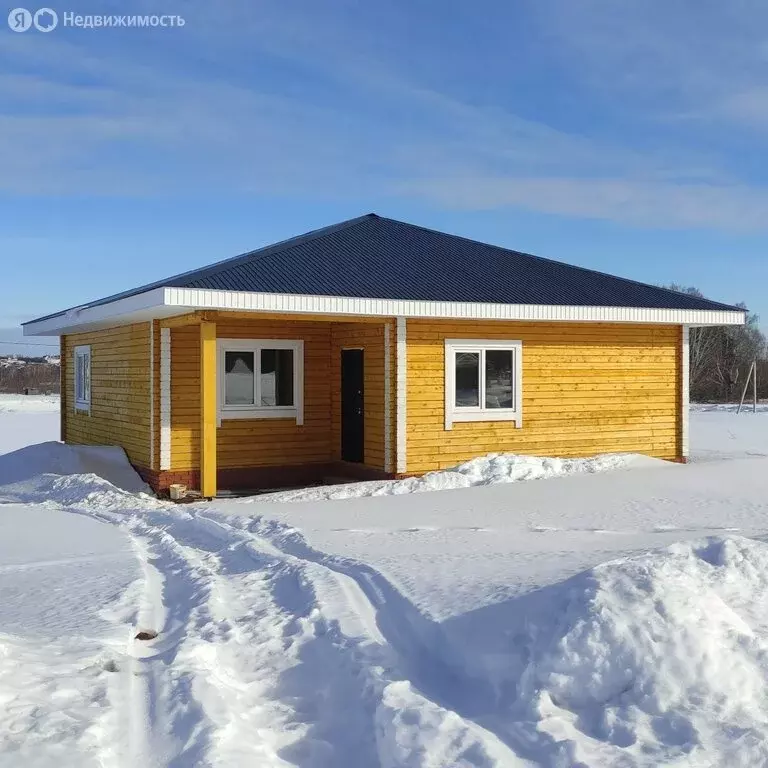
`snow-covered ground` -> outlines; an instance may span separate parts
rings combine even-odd
[[[736,417],[737,405],[692,405],[691,428],[691,441],[694,453],[693,460],[698,462],[703,461],[762,456],[768,456],[768,436],[765,424],[768,419],[768,404],[759,404],[757,414],[752,412],[752,407],[748,406]]]
[[[180,506],[154,500],[114,449],[72,448],[49,442],[0,457],[0,766],[302,766],[326,768],[496,766],[768,766],[768,413],[737,415],[727,408],[695,407],[691,415],[692,465],[680,466],[626,456],[570,461],[496,456],[417,481],[371,483]],[[0,455],[26,440],[8,432],[9,418],[32,418],[0,407]],[[134,639],[139,630],[159,632],[153,641]],[[56,440],[58,426],[52,422],[46,439]]]
[[[54,413],[58,415],[59,411],[59,399],[58,395],[26,395],[0,393],[0,413],[6,414],[15,413],[23,413],[27,414],[44,412],[47,413]]]
[[[25,446],[49,440],[59,440],[59,396],[12,395],[0,393],[0,454],[12,451]]]

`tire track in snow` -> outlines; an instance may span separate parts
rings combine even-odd
[[[260,519],[231,517],[212,510],[154,503],[141,509],[126,509],[106,514],[90,509],[73,509],[123,526],[146,551],[147,570],[144,612],[139,621],[163,623],[159,638],[146,644],[147,655],[135,662],[148,672],[144,687],[128,701],[135,708],[139,693],[147,704],[134,729],[135,757],[149,753],[149,765],[187,766],[296,765],[308,768],[363,768],[380,765],[386,768],[524,766],[512,747],[471,719],[489,690],[483,682],[468,679],[447,664],[433,648],[441,642],[435,626],[373,569],[312,551],[295,531]]]
[[[229,671],[228,678],[241,684],[237,702],[225,696],[226,709],[251,713],[249,727],[230,725],[222,729],[221,752],[231,754],[231,764],[222,759],[221,764],[239,765],[244,744],[252,743],[254,731],[273,730],[273,758],[281,764],[308,766],[347,766],[376,765],[372,712],[365,705],[365,690],[360,668],[348,652],[348,641],[320,611],[314,585],[300,564],[287,562],[285,557],[269,546],[259,546],[252,536],[192,515],[181,524],[173,525],[168,529],[193,560],[199,547],[216,549],[216,563],[209,561],[213,590],[222,610],[233,616],[233,643],[217,645],[213,669]]]
[[[259,518],[248,520],[244,527],[251,535],[264,539],[284,555],[317,566],[344,580],[348,594],[355,594],[358,615],[364,612],[370,614],[369,626],[374,624],[376,633],[396,652],[400,672],[419,687],[431,698],[466,717],[473,717],[488,709],[488,702],[496,697],[492,687],[487,681],[470,677],[456,664],[451,664],[444,660],[448,653],[440,626],[426,617],[380,573],[366,564],[350,559],[325,554],[310,547],[298,531],[275,521]]]
[[[175,550],[174,542],[165,531],[145,525],[138,517],[125,526],[131,534],[144,570],[144,588],[137,607],[135,632],[143,629],[158,632],[158,638],[150,641],[130,640],[126,651],[129,661],[129,681],[125,713],[129,723],[126,765],[172,766],[207,765],[205,754],[209,744],[210,730],[201,705],[193,695],[191,675],[180,662],[179,655],[187,636],[206,621],[207,611],[208,586]]]
[[[346,641],[318,609],[314,589],[301,568],[291,567],[267,548],[252,547],[253,538],[178,511],[152,509],[111,520],[126,527],[139,543],[148,542],[149,558],[163,580],[162,589],[149,586],[150,602],[162,602],[166,609],[159,638],[146,644],[148,655],[140,664],[151,664],[144,696],[149,701],[143,734],[140,727],[134,727],[135,741],[142,743],[133,756],[154,755],[147,765],[244,765],[360,766],[377,765],[372,711],[364,705],[364,680],[347,652]],[[194,728],[179,728],[173,712],[189,708],[197,709]],[[145,609],[143,623],[149,628],[159,627],[161,611]],[[174,679],[186,673],[191,684],[182,689],[173,685]],[[206,737],[191,745],[186,742],[196,733]],[[195,582],[201,584],[196,599],[191,599]]]
[[[490,732],[478,719],[496,697],[491,683],[466,676],[460,666],[448,664],[442,657],[443,636],[439,626],[425,617],[375,569],[353,560],[326,555],[311,548],[297,530],[275,521],[224,515],[210,510],[199,510],[198,520],[207,520],[229,531],[234,529],[251,537],[251,541],[307,569],[319,593],[324,612],[334,617],[347,638],[356,638],[353,648],[377,701],[377,736],[382,766],[521,766],[529,763],[519,757],[515,746],[528,750],[514,731],[501,727]],[[420,731],[423,737],[431,728],[439,734],[419,739],[415,734]],[[442,743],[446,732],[450,733],[449,744]],[[426,756],[425,747],[433,753]]]

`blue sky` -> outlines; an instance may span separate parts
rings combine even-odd
[[[768,322],[768,166],[765,162],[768,107],[768,4],[743,0],[674,0],[622,3],[609,0],[443,1],[313,0],[140,2],[94,2],[50,7],[77,13],[179,13],[187,24],[174,29],[57,29],[48,34],[0,29],[0,284],[0,339],[17,339],[19,322],[369,211],[649,282],[694,284],[714,299],[745,302]],[[25,349],[0,344],[0,353]]]

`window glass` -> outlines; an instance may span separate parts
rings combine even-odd
[[[84,401],[84,355],[78,354],[76,358],[77,367],[76,386],[76,400],[80,401]]]
[[[480,352],[457,352],[455,356],[455,407],[479,407],[479,386]]]
[[[500,408],[514,408],[513,387],[513,350],[495,350],[487,349],[485,353],[485,407],[489,409]]]
[[[75,359],[75,396],[76,402],[83,403],[90,403],[90,351],[87,347],[76,350]]]
[[[90,350],[83,355],[83,364],[84,368],[83,375],[83,383],[84,399],[86,402],[90,402]]]
[[[293,384],[294,374],[294,367],[293,350],[287,349],[261,349],[260,379],[261,389],[261,406],[294,406]]]
[[[226,351],[225,356],[225,379],[224,383],[225,393],[225,405],[254,405],[254,353],[245,351]]]

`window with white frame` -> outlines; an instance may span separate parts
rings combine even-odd
[[[75,401],[75,410],[90,412],[91,400],[91,347],[88,345],[79,345],[74,348],[74,379]]]
[[[507,341],[464,339],[446,339],[445,344],[445,428],[450,431],[454,422],[469,421],[514,421],[517,427],[522,426],[522,343],[518,341]]]
[[[303,341],[264,339],[253,340],[233,339],[218,339],[219,399],[219,417],[223,419],[246,418],[296,418],[297,424],[303,424]]]

